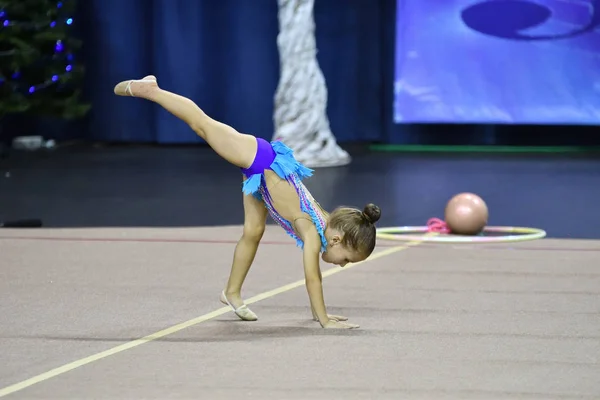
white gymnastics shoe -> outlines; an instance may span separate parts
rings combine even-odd
[[[232,305],[229,302],[225,295],[225,291],[222,291],[220,301],[224,304],[228,305],[239,318],[245,321],[254,321],[258,320],[257,315],[248,308],[246,304],[244,304],[237,309]]]
[[[123,81],[117,84],[114,88],[114,93],[120,96],[141,97],[145,97],[149,91],[154,90],[158,88],[157,80],[155,76],[149,75],[140,80],[131,80]],[[136,88],[137,93],[135,95],[132,89],[132,84],[136,84],[137,90]]]

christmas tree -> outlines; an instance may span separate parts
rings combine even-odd
[[[37,116],[51,116],[69,119],[84,116],[90,107],[81,101],[81,87],[84,69],[77,61],[76,51],[81,47],[81,41],[74,37],[74,19],[76,0],[0,0],[0,118],[5,115],[22,114]]]

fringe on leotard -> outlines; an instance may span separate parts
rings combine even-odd
[[[321,251],[326,251],[327,243],[324,233],[326,225],[325,221],[321,213],[317,212],[312,202],[314,200],[302,182],[303,179],[312,176],[313,170],[306,167],[295,159],[292,150],[280,141],[273,141],[271,145],[276,154],[274,159],[269,168],[275,172],[279,177],[286,180],[295,187],[299,197],[301,210],[310,216],[319,234],[321,241]],[[263,170],[263,172],[253,174],[246,179],[243,184],[242,190],[245,195],[252,195],[263,202],[267,208],[269,213],[276,223],[282,227],[286,232],[290,236],[295,240],[298,247],[303,248],[304,243],[295,233],[292,224],[280,215],[273,206],[271,196],[267,188]]]

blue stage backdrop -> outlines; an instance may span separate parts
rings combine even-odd
[[[113,96],[113,87],[119,81],[153,74],[157,76],[162,87],[190,98],[214,118],[231,125],[239,130],[268,139],[273,135],[273,102],[279,78],[279,56],[277,48],[278,22],[276,0],[247,1],[239,0],[80,0],[81,14],[76,20],[82,31],[87,72],[87,93],[94,106],[89,117],[89,140],[118,142],[193,143],[201,141],[184,123],[150,102]],[[393,33],[395,0],[316,0],[314,9],[319,62],[327,81],[329,93],[328,114],[333,131],[340,142],[381,140],[387,123],[393,125],[391,114],[393,70]],[[381,116],[383,107],[391,109],[385,119]],[[390,95],[384,98],[382,92],[389,89]]]
[[[394,120],[398,123],[422,122],[431,123],[599,124],[600,118],[600,0],[397,0],[396,52],[394,92]]]

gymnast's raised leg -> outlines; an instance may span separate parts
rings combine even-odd
[[[253,163],[257,148],[256,138],[251,135],[240,133],[230,126],[213,119],[206,114],[190,99],[167,91],[160,88],[155,77],[150,75],[140,80],[129,80],[121,82],[115,86],[114,93],[120,96],[129,96],[143,98],[155,102],[175,116],[187,123],[194,132],[208,143],[213,150],[228,162],[240,168],[248,168]]]

